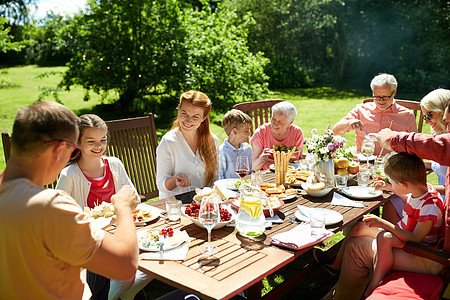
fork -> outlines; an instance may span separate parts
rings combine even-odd
[[[292,223],[295,224],[299,224],[303,222],[299,221],[298,221],[290,216],[287,216],[288,220]]]

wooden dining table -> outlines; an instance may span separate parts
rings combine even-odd
[[[331,205],[333,192],[319,198],[308,196],[304,190],[300,190],[296,198],[286,201],[277,214],[284,220],[281,224],[272,224],[271,228],[266,229],[262,236],[252,239],[246,238],[237,233],[234,227],[226,227],[212,231],[212,244],[219,248],[219,252],[212,257],[207,257],[199,251],[199,246],[207,242],[207,231],[197,226],[189,219],[183,216],[178,224],[169,225],[175,229],[185,230],[190,238],[190,247],[186,257],[183,261],[157,260],[139,260],[139,269],[147,273],[153,277],[171,286],[196,295],[202,299],[229,299],[247,289],[247,299],[261,299],[261,280],[289,264],[313,248],[309,246],[300,250],[293,250],[277,246],[271,244],[271,239],[275,234],[287,231],[298,225],[288,220],[287,216],[293,217],[298,205],[304,205],[310,207],[324,208],[339,212],[343,215],[343,221],[325,228],[335,233],[340,231],[357,221],[365,214],[373,211],[388,200],[390,193],[384,193],[376,198],[360,200],[367,206],[361,208],[338,206]],[[263,299],[276,299],[320,266],[313,262],[274,290],[265,295]],[[168,227],[164,214],[144,227],[137,227],[137,230],[143,230]],[[169,199],[161,199],[148,203],[165,211],[165,203]],[[263,175],[263,181],[272,183],[275,177],[273,173],[268,172]],[[179,196],[185,204],[192,202],[192,193]]]

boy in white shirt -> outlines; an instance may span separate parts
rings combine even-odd
[[[238,178],[239,176],[235,173],[236,161],[238,156],[247,156],[249,161],[249,170],[252,170],[252,150],[249,144],[250,129],[252,125],[252,120],[248,115],[241,111],[236,109],[232,109],[225,114],[222,121],[222,125],[228,137],[219,148],[219,179],[232,178]]]

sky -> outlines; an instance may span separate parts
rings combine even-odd
[[[37,9],[34,14],[35,19],[40,19],[46,16],[46,11],[52,10],[56,13],[59,13],[63,15],[68,14],[73,15],[71,14],[77,13],[79,9],[83,9],[85,7],[87,0],[36,0]]]

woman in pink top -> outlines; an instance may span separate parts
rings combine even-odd
[[[273,106],[271,112],[272,113],[270,122],[262,125],[256,130],[250,141],[252,144],[252,163],[254,171],[267,169],[273,162],[273,154],[269,150],[273,148],[273,145],[282,143],[286,146],[296,146],[300,153],[293,155],[294,159],[299,157],[302,153],[304,140],[301,128],[293,123],[297,114],[295,106],[289,102],[283,101]]]

